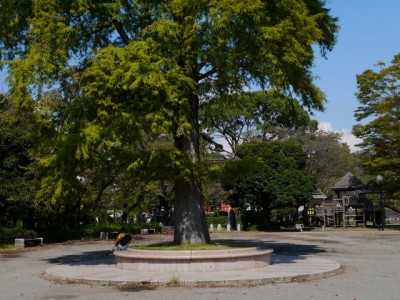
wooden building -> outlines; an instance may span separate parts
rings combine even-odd
[[[365,196],[365,186],[363,182],[351,173],[347,173],[331,188],[337,195],[327,205],[331,207],[326,207],[326,212],[327,224],[336,227],[347,227],[366,226],[366,215],[368,210],[372,207],[370,201]]]

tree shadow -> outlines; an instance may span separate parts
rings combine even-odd
[[[234,248],[257,247],[263,249],[274,249],[273,258],[273,263],[279,263],[278,256],[285,256],[284,262],[287,263],[298,261],[299,259],[303,259],[307,256],[327,252],[324,249],[316,245],[310,245],[290,243],[283,243],[272,241],[265,241],[254,239],[215,239],[212,243],[223,245]],[[93,265],[113,265],[115,262],[113,255],[107,255],[108,251],[102,250],[97,250],[95,251],[88,251],[77,254],[70,254],[51,258],[43,259],[41,260],[53,264],[75,266],[79,266],[84,265],[88,266]]]
[[[243,240],[237,239],[222,239],[220,240],[214,240],[214,242],[219,243],[226,245],[230,245],[233,247],[246,245],[249,247],[258,247],[264,249],[273,249],[274,252],[272,258],[273,264],[284,263],[293,263],[299,260],[305,259],[308,256],[327,252],[326,250],[316,245],[312,245],[289,243],[284,243],[272,241],[267,241],[244,239]]]
[[[89,251],[76,254],[65,255],[41,260],[52,264],[67,265],[72,266],[89,265],[87,266],[94,265],[113,265],[115,261],[113,255],[107,255],[107,251],[101,250],[96,251]]]

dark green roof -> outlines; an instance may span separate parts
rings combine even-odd
[[[365,186],[363,182],[351,173],[349,172],[338,181],[331,189],[335,191],[340,190],[356,190],[363,189]]]

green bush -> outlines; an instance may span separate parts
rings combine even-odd
[[[220,225],[225,228],[228,223],[228,218],[227,214],[223,215],[213,216],[211,215],[206,217],[206,219],[208,227],[212,224],[213,224],[215,229],[218,224],[222,224]],[[236,217],[236,221],[239,226],[239,223],[242,229],[241,219],[237,214]]]
[[[139,223],[133,224],[116,224],[99,224],[87,225],[76,228],[56,228],[52,227],[46,228],[42,228],[37,232],[30,229],[24,228],[18,223],[16,227],[11,228],[5,227],[0,227],[0,244],[14,244],[15,238],[34,238],[38,236],[42,237],[45,243],[61,242],[69,240],[92,239],[98,239],[101,232],[118,232],[122,226],[126,228],[127,232],[131,234],[140,234],[141,228],[154,229],[156,233],[160,233],[162,229],[160,225],[156,223],[149,223],[143,224]]]
[[[258,225],[252,225],[248,228],[246,229],[249,231],[260,231],[260,226]]]
[[[156,234],[157,233],[161,232],[162,229],[160,225],[156,223],[149,223],[143,224],[139,223],[131,224],[121,224],[123,223],[118,224],[103,224],[87,225],[82,228],[82,238],[99,238],[101,232],[117,232],[122,228],[120,227],[125,227],[127,232],[131,234],[140,234],[140,230],[143,228],[151,229],[155,229]]]
[[[226,216],[207,216],[206,219],[208,227],[212,224],[216,227],[219,224],[221,224],[222,227],[225,227],[227,225],[228,221],[228,217]]]
[[[48,243],[61,242],[69,240],[78,240],[82,238],[83,237],[83,233],[82,229],[78,228],[64,228],[60,229],[54,228],[46,228],[46,229],[39,231],[39,235],[44,238],[43,239],[45,243]]]
[[[21,227],[19,224],[15,227],[11,227],[13,228],[7,227],[0,227],[0,244],[14,244],[14,240],[17,238],[35,238],[37,235],[36,231]]]
[[[246,230],[251,230],[250,228],[254,225],[258,225],[258,230],[263,230],[266,228],[266,224],[265,217],[262,212],[250,211],[245,211],[241,216],[241,221],[243,225],[243,230],[248,231]]]

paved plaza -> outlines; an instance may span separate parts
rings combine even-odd
[[[112,256],[107,256],[106,252],[112,247],[112,241],[77,241],[26,249],[25,251],[0,254],[0,280],[1,286],[0,299],[192,299],[302,299],[399,299],[400,291],[400,256],[399,252],[400,240],[400,232],[395,230],[384,231],[361,229],[331,229],[326,231],[292,232],[244,232],[212,233],[212,240],[250,241],[274,249],[273,264],[263,270],[250,270],[249,272],[192,274],[176,276],[172,274],[135,274],[130,271],[115,269]],[[134,236],[133,244],[146,244],[173,240],[171,235],[148,235],[146,236]]]

